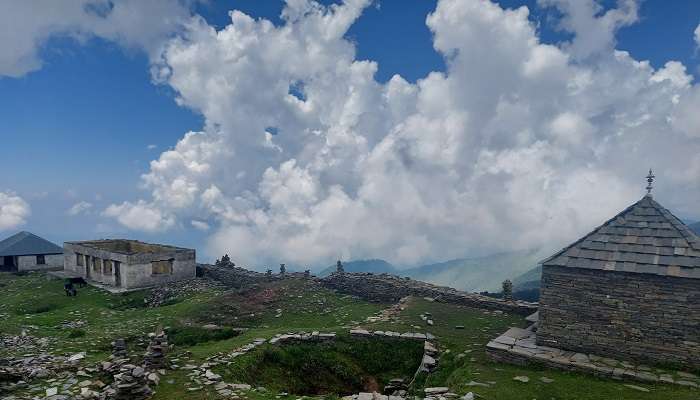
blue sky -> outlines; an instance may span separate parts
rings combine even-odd
[[[170,241],[187,246],[203,246],[208,235],[191,229],[177,229],[165,232],[147,233],[130,230],[100,216],[100,211],[109,205],[144,198],[150,191],[142,187],[140,176],[149,171],[149,162],[174,145],[187,132],[201,130],[205,120],[200,111],[177,105],[172,86],[152,83],[147,53],[137,49],[127,49],[113,41],[92,36],[78,40],[58,34],[41,43],[39,53],[44,66],[20,77],[0,77],[0,135],[4,144],[0,167],[4,172],[0,179],[0,191],[13,191],[32,205],[32,214],[21,227],[57,241],[106,235],[132,236],[150,240]],[[367,8],[344,36],[356,45],[357,59],[378,62],[377,82],[385,83],[397,73],[413,84],[432,71],[446,71],[445,60],[433,46],[433,36],[425,22],[427,14],[435,9],[436,1],[382,0]],[[641,3],[638,22],[619,28],[616,49],[629,51],[636,60],[649,60],[653,68],[661,68],[669,60],[679,60],[696,79],[699,75],[700,58],[692,34],[700,22],[700,2],[692,0],[674,1],[647,0]],[[209,24],[219,29],[231,22],[227,10],[238,9],[256,18],[267,18],[280,25],[283,2],[250,0],[212,1],[196,5],[194,12],[203,16]],[[538,7],[535,1],[504,0],[497,3],[506,9],[526,5],[544,43],[557,44],[573,37],[557,27],[562,14],[555,9]],[[93,203],[92,214],[75,217],[66,214],[66,210],[80,200]],[[601,3],[605,10],[617,5],[613,0]]]

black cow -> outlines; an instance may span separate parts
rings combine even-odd
[[[67,281],[64,285],[64,289],[66,293],[67,296],[72,297],[73,297],[77,295],[77,291],[71,282]]]
[[[75,284],[82,288],[83,287],[87,285],[87,283],[84,278],[80,277],[76,277],[72,278],[68,278],[67,281],[68,282],[72,284]]]

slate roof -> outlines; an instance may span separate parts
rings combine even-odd
[[[4,240],[0,241],[0,256],[42,255],[57,254],[63,254],[63,249],[55,244],[44,239],[29,232],[22,231]]]
[[[700,279],[700,238],[687,226],[651,197],[647,195],[581,239],[542,262],[542,266],[557,266],[662,275]]]

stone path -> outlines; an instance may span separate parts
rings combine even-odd
[[[487,354],[496,361],[519,365],[538,364],[557,369],[582,372],[602,377],[617,379],[627,379],[650,383],[660,382],[696,388],[700,388],[700,377],[690,373],[665,370],[594,355],[572,352],[546,346],[540,346],[535,343],[536,337],[534,325],[527,329],[512,328],[487,344]]]

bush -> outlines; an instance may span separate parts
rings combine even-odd
[[[147,307],[147,304],[145,300],[147,295],[147,291],[139,291],[125,294],[121,296],[119,300],[109,304],[108,307],[115,310],[123,310],[143,308]]]
[[[84,330],[75,328],[77,329],[71,329],[68,334],[68,338],[76,338],[83,337],[87,334],[86,333]]]
[[[189,326],[187,327],[183,326],[169,329],[168,332],[169,341],[175,345],[188,346],[192,346],[201,343],[225,340],[236,336],[240,334],[240,332],[231,328],[222,328],[211,330],[200,327]]]

